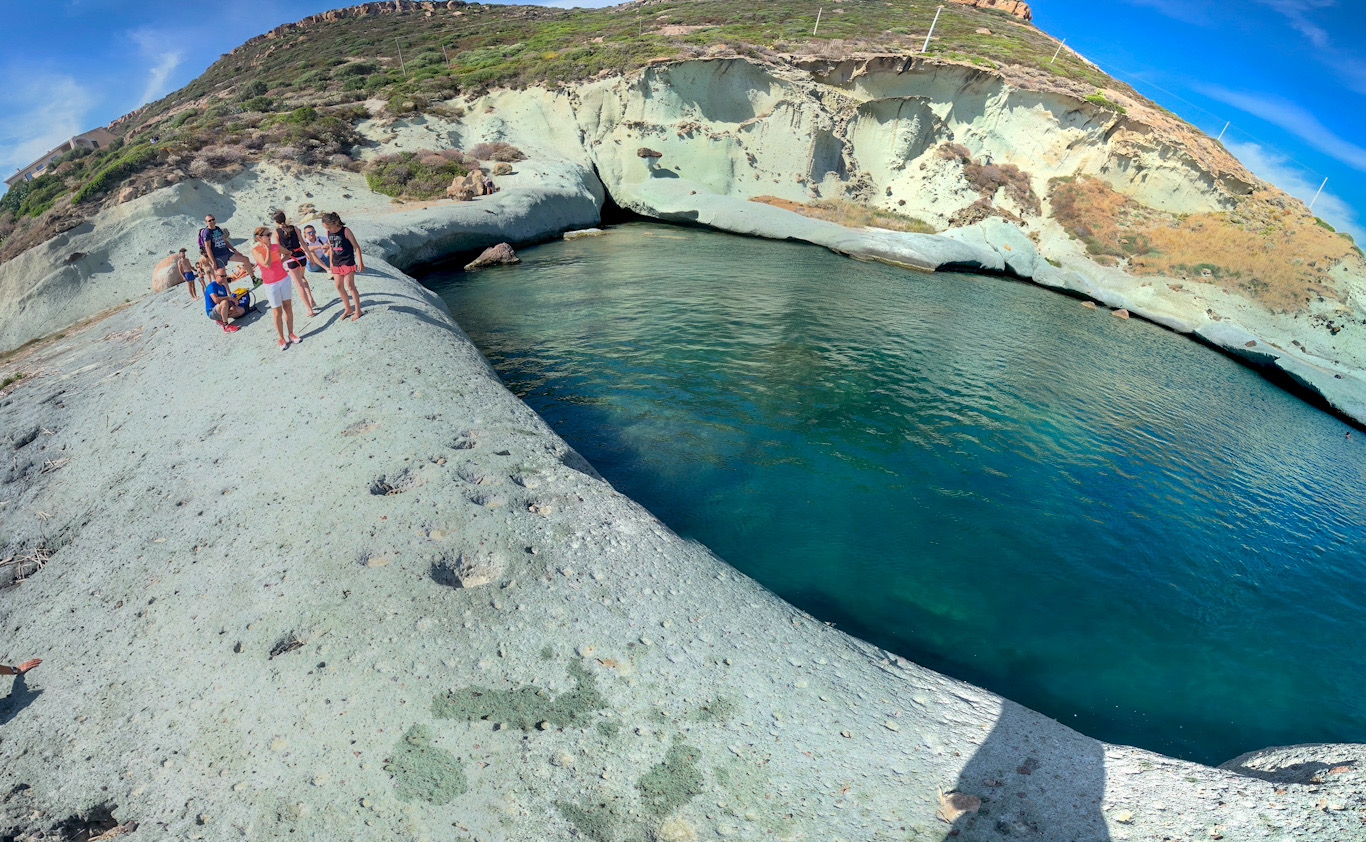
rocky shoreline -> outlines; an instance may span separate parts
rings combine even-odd
[[[1255,753],[1215,769],[1092,740],[1025,708],[856,640],[794,609],[611,488],[500,382],[440,301],[400,270],[498,240],[527,241],[596,223],[604,194],[588,167],[537,158],[495,196],[472,202],[386,208],[345,180],[300,182],[263,168],[222,189],[201,185],[200,201],[231,229],[244,229],[283,195],[338,207],[367,246],[366,318],[345,323],[329,290],[301,345],[280,354],[258,314],[236,335],[217,333],[181,288],[144,297],[92,325],[33,347],[0,368],[29,374],[0,396],[0,426],[12,455],[0,486],[0,556],[41,547],[46,563],[0,593],[9,653],[47,659],[0,707],[0,837],[73,838],[132,821],[156,838],[541,839],[944,839],[1355,838],[1366,806],[1366,747],[1334,744]],[[957,242],[847,232],[829,242],[852,255],[1000,269],[1025,258],[1008,232],[986,223]],[[138,250],[169,250],[193,224],[193,200],[152,198],[137,230],[153,233],[110,246],[112,262],[136,263]],[[145,271],[110,273],[114,298],[147,283]],[[738,207],[690,200],[723,229]],[[31,299],[12,312],[69,314]]]

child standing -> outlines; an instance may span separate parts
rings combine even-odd
[[[276,211],[273,215],[273,219],[276,224],[275,238],[284,256],[284,264],[294,284],[298,285],[301,298],[306,308],[308,318],[314,316],[315,303],[305,276],[306,253],[302,243],[299,228],[291,224],[286,224],[286,217],[283,211]]]
[[[329,270],[332,274],[336,288],[345,308],[343,317],[349,316],[353,322],[362,316],[359,295],[355,282],[355,274],[365,271],[360,246],[351,231],[344,224],[336,212],[328,212],[321,215],[321,221],[328,233],[329,253]]]
[[[279,348],[284,351],[291,344],[298,344],[302,340],[293,332],[292,287],[288,272],[284,267],[279,245],[272,242],[272,231],[262,225],[253,231],[256,242],[252,249],[252,256],[261,271],[261,278],[267,300],[272,310],[273,321],[277,331]],[[288,329],[288,340],[285,332],[286,324]]]

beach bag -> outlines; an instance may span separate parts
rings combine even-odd
[[[251,292],[245,288],[232,289],[232,293],[238,304],[245,310],[251,310],[253,306]]]

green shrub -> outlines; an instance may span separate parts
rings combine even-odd
[[[52,174],[44,174],[24,183],[27,189],[18,205],[16,215],[20,218],[40,215],[49,209],[59,197],[68,191],[64,179]]]
[[[307,125],[316,121],[319,117],[317,112],[312,106],[303,106],[293,110],[285,119],[289,123],[297,125]]]
[[[251,99],[243,101],[242,106],[246,111],[268,112],[273,110],[275,106],[275,100],[266,96],[258,96]]]
[[[194,108],[190,108],[178,114],[174,120],[170,123],[170,129],[179,128],[189,121],[195,118],[199,114],[198,110]]]
[[[1085,100],[1106,109],[1122,115],[1127,113],[1127,109],[1117,103],[1110,100],[1106,97],[1102,91],[1097,90],[1096,92],[1084,98]]]
[[[357,61],[345,65],[335,71],[332,75],[336,77],[343,78],[362,76],[367,76],[377,72],[379,69],[378,65],[372,62],[364,61]]]
[[[422,150],[417,152],[406,152],[382,156],[371,161],[366,168],[367,184],[376,192],[396,198],[425,200],[443,197],[447,188],[455,177],[466,175],[469,171],[463,162],[463,157],[456,149],[436,152]]]
[[[78,204],[100,195],[117,186],[122,180],[139,172],[155,160],[157,155],[156,150],[148,144],[139,144],[124,151],[119,156],[96,172],[73,196],[73,204]]]
[[[241,101],[245,101],[266,95],[270,88],[264,81],[258,79],[249,82],[240,87],[237,98]]]

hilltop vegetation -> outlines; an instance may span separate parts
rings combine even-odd
[[[0,261],[74,225],[124,193],[140,194],[186,177],[211,178],[230,175],[250,159],[275,158],[290,165],[354,167],[349,153],[361,140],[352,126],[370,113],[357,103],[380,101],[385,116],[445,111],[445,100],[505,86],[555,85],[627,72],[655,60],[723,55],[773,61],[785,56],[842,57],[857,53],[918,53],[935,11],[929,4],[892,5],[879,0],[848,0],[824,12],[817,35],[811,3],[786,0],[746,3],[736,0],[667,0],[595,10],[469,4],[452,11],[440,8],[430,17],[418,10],[313,20],[254,39],[218,60],[193,82],[113,126],[123,142],[106,150],[71,152],[47,175],[16,187],[0,200]],[[989,69],[1022,68],[1093,88],[1130,91],[1066,51],[1050,64],[1058,42],[1033,26],[1001,13],[950,4],[943,9],[928,54],[932,59],[973,64]]]

